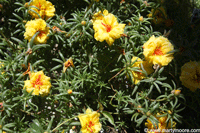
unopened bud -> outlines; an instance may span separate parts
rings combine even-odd
[[[144,20],[143,16],[140,16],[139,21],[143,22],[142,21]]]
[[[29,4],[28,6],[28,2],[27,1],[24,5],[24,7],[28,8]]]
[[[166,111],[169,113],[167,114],[172,114],[171,110]]]
[[[81,23],[84,27],[86,25],[86,21],[81,21]]]
[[[70,89],[68,90],[68,94],[72,94],[73,91]]]
[[[182,90],[172,90],[171,93],[177,96],[180,95],[181,91]]]
[[[24,20],[23,19],[23,23],[26,23],[28,21]]]
[[[76,126],[72,126],[72,130],[75,130],[76,128]]]
[[[152,115],[151,114],[149,110],[146,114],[148,117]]]

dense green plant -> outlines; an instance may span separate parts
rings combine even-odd
[[[100,121],[102,125],[102,131],[107,132],[144,132],[145,124],[148,118],[153,124],[155,128],[159,122],[156,118],[156,113],[163,113],[159,117],[167,116],[167,122],[173,126],[173,122],[176,122],[176,128],[195,128],[200,127],[197,119],[199,115],[199,89],[195,93],[182,86],[179,80],[182,65],[189,60],[198,60],[199,56],[199,41],[198,36],[200,23],[195,23],[196,28],[191,29],[190,18],[192,14],[192,6],[185,5],[191,5],[189,0],[185,0],[183,3],[179,0],[166,1],[158,0],[145,1],[141,0],[122,0],[121,2],[116,0],[86,0],[82,1],[76,0],[50,0],[55,7],[56,11],[55,16],[45,21],[50,29],[49,39],[46,44],[35,44],[33,40],[39,33],[35,34],[30,42],[24,39],[25,27],[26,23],[32,19],[29,13],[30,8],[25,6],[26,0],[9,0],[0,2],[2,6],[0,10],[1,11],[0,42],[0,61],[2,64],[0,70],[0,103],[2,103],[0,114],[0,132],[4,131],[9,132],[69,132],[72,128],[74,132],[79,132],[81,128],[80,122],[77,116],[85,111],[88,107],[101,113]],[[133,84],[133,78],[132,71],[139,71],[138,67],[131,67],[135,62],[130,61],[134,55],[144,60],[143,50],[142,46],[152,35],[168,37],[171,41],[175,48],[173,52],[175,59],[166,66],[160,67],[156,65],[153,66],[154,72],[148,76],[142,65],[143,72],[147,76],[137,84]],[[110,46],[105,42],[99,42],[94,37],[93,25],[91,21],[94,14],[105,9],[117,17],[119,23],[126,24],[124,32],[120,38],[115,40],[114,44]],[[49,95],[43,97],[32,95],[24,89],[24,81],[29,80],[29,76],[28,71],[35,72],[42,70],[46,76],[50,77],[52,86]],[[162,24],[155,25],[147,15],[151,13],[151,9],[156,9],[163,5],[167,11],[168,18],[174,21],[174,24],[169,26]],[[70,67],[63,71],[64,64],[70,57],[73,61],[75,67]],[[182,6],[186,9],[184,14],[175,10]],[[175,90],[181,90],[181,93],[175,93]],[[142,15],[144,20],[139,20]],[[68,90],[74,91],[70,94]],[[197,8],[199,4],[197,0]],[[174,16],[172,12],[176,12]],[[194,120],[198,122],[195,124]]]

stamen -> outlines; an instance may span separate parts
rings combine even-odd
[[[102,25],[105,26],[107,32],[110,32],[111,30],[111,26],[107,24],[105,24],[101,22]]]
[[[154,51],[153,55],[164,55],[161,49],[161,47],[156,47],[155,51]]]

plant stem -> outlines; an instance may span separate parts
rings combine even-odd
[[[52,130],[53,133],[57,128],[58,128],[67,122],[79,116],[75,116],[65,121]]]

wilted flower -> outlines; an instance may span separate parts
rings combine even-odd
[[[169,52],[175,49],[174,48],[173,46],[168,39],[162,36],[155,38],[154,34],[145,44],[144,42],[143,49],[143,53],[146,59],[147,60],[151,63],[155,64],[159,64],[161,66],[165,66],[169,64],[167,63],[170,63],[174,57],[173,58],[173,53],[167,53]]]
[[[181,74],[180,79],[182,83],[182,85],[183,85],[188,88],[192,91],[194,91],[198,88],[200,88],[200,62],[192,61],[185,63],[181,68]]]
[[[86,114],[80,114],[78,117],[80,121],[82,129],[81,127],[81,129],[82,133],[99,133],[100,129],[101,131],[101,126],[102,126],[100,122],[99,121],[100,113],[98,113],[95,111],[92,112],[92,110],[88,108],[86,111]]]
[[[152,123],[148,118],[147,121],[145,124],[149,130],[153,129],[157,129],[157,132],[154,130],[152,130],[156,132],[148,131],[147,133],[166,133],[164,131],[162,132],[162,129],[174,129],[176,124],[176,122],[173,122],[173,126],[171,126],[171,122],[170,120],[167,124],[167,115],[162,117],[158,117],[159,115],[163,115],[161,113],[157,113],[157,117],[155,114],[154,117],[159,121],[158,126],[157,126],[155,122],[154,124],[156,127],[154,127]]]
[[[137,61],[130,67],[138,67],[141,72],[135,71],[131,71],[132,75],[133,75],[133,79],[132,79],[134,83],[135,84],[136,84],[146,77],[144,73],[142,72],[141,63],[143,65],[144,69],[147,73],[147,74],[151,74],[153,72],[152,65],[151,63],[150,65],[148,61],[143,61],[139,58],[137,57],[133,57],[132,60],[133,63],[137,58]]]
[[[54,15],[55,10],[54,6],[51,2],[44,0],[33,0],[30,4],[29,6],[34,6],[36,7],[31,7],[31,9],[35,11],[34,13],[33,11],[29,10],[30,15],[34,18],[39,18],[39,16],[35,13],[36,11],[41,17],[43,19],[47,19],[54,16],[55,14]]]
[[[69,58],[64,64],[63,68],[63,72],[65,72],[68,67],[74,67],[74,66],[72,58]]]
[[[160,8],[152,9],[150,14],[146,15],[150,18],[153,18],[153,22],[156,24],[159,24],[163,22],[167,19],[167,16],[164,8],[162,7],[158,7]]]
[[[104,16],[102,20],[95,20],[95,22],[93,24],[93,28],[95,32],[94,36],[97,41],[103,42],[104,40],[111,46],[113,44],[114,40],[120,38],[124,31],[125,25],[126,24],[120,24],[117,22],[117,18],[112,14],[109,13],[108,15]]]
[[[32,90],[33,91],[32,94],[33,95],[38,95],[40,94],[42,96],[48,95],[48,94],[50,91],[51,85],[50,81],[50,77],[45,76],[43,72],[44,71],[41,71],[37,72],[32,72],[30,75],[30,80],[28,80],[24,81],[25,85],[24,83],[24,89],[26,89],[26,90],[29,94]]]
[[[35,33],[39,32],[40,33],[36,36],[34,41],[36,44],[41,43],[46,43],[46,42],[48,38],[48,36],[46,35],[48,35],[50,31],[49,32],[49,27],[47,27],[46,22],[42,19],[36,19],[34,20],[28,21],[25,26],[26,30],[26,32],[24,34],[25,39],[29,40],[29,43],[32,37],[33,37]]]

